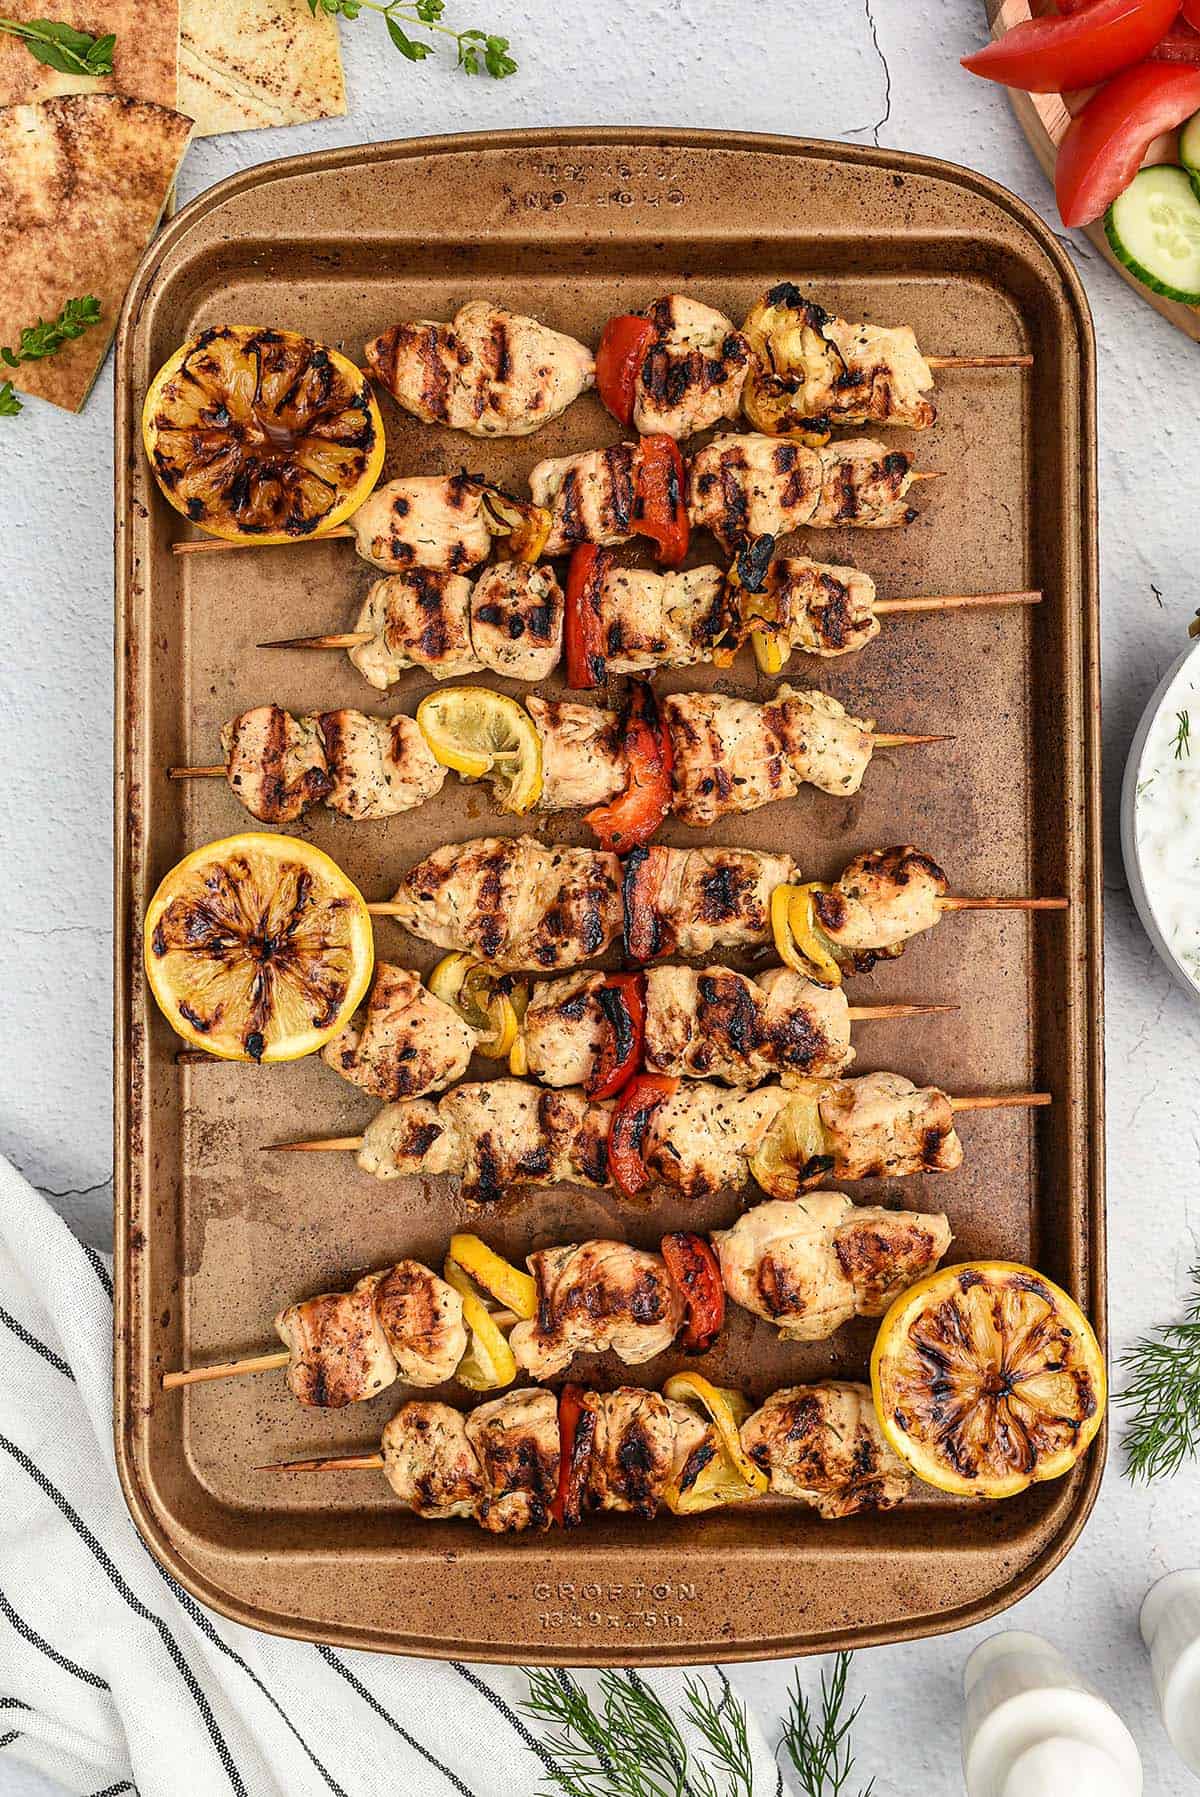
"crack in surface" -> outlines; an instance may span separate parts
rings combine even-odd
[[[96,1184],[85,1188],[68,1188],[60,1191],[40,1186],[36,1187],[44,1197],[60,1200],[70,1198],[86,1198],[105,1191],[112,1187],[114,1176],[110,1175]]]
[[[880,131],[890,120],[892,105],[892,84],[889,62],[880,42],[873,9],[872,0],[864,0],[865,15],[873,46],[884,74],[884,110],[882,115],[875,123],[852,129],[847,135],[858,135],[869,131],[876,146],[880,146]]]

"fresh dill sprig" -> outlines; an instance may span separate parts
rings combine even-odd
[[[805,1797],[841,1797],[853,1770],[854,1762],[849,1737],[865,1698],[847,1710],[847,1677],[853,1655],[845,1651],[837,1653],[831,1675],[822,1671],[819,1713],[813,1709],[801,1688],[798,1673],[791,1697],[791,1707],[783,1729],[783,1741]],[[858,1797],[872,1797],[874,1778],[858,1792]]]
[[[546,1743],[556,1763],[550,1789],[570,1797],[755,1797],[745,1708],[728,1687],[716,1700],[701,1679],[686,1681],[683,1714],[706,1743],[701,1761],[690,1756],[681,1731],[654,1691],[632,1671],[605,1670],[600,1676],[597,1709],[576,1678],[542,1669],[526,1669],[530,1695],[523,1707],[531,1717],[554,1728]]]
[[[1176,713],[1178,726],[1173,742],[1174,746],[1174,758],[1179,761],[1185,753],[1190,757],[1190,718],[1188,710],[1182,710]]]
[[[60,21],[38,20],[23,22],[0,17],[0,34],[12,36],[24,42],[27,49],[38,61],[60,72],[90,76],[107,76],[113,73],[112,53],[116,42],[115,35],[94,37]]]
[[[1176,1473],[1185,1461],[1200,1454],[1200,1263],[1189,1272],[1194,1287],[1181,1322],[1170,1324],[1141,1339],[1121,1358],[1120,1365],[1130,1376],[1130,1381],[1115,1401],[1133,1414],[1122,1439],[1126,1454],[1126,1475],[1132,1480],[1151,1480]]]
[[[17,398],[15,390],[11,381],[7,380],[0,384],[0,417],[15,416],[23,410],[22,402]]]
[[[381,5],[378,0],[307,0],[313,17],[319,13],[354,20],[365,9],[383,16],[393,46],[408,60],[418,63],[432,54],[433,46],[419,37],[412,37],[405,27],[413,27],[454,39],[457,51],[457,66],[469,75],[477,75],[484,69],[493,79],[502,79],[514,74],[518,65],[509,53],[511,45],[506,37],[477,29],[458,30],[444,23],[445,0],[388,0]]]
[[[16,348],[0,345],[0,362],[14,369],[24,362],[40,360],[53,355],[67,342],[75,339],[99,322],[101,314],[100,300],[91,295],[68,300],[56,318],[48,321],[40,317],[34,325],[23,328]],[[23,409],[10,380],[5,380],[0,386],[0,417],[17,416]]]

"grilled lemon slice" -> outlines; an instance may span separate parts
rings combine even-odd
[[[204,331],[177,350],[153,378],[143,409],[143,440],[155,478],[171,505],[206,532],[227,539],[251,538],[262,543],[278,543],[332,529],[361,505],[376,484],[386,450],[382,421],[367,376],[339,353],[297,333],[242,326],[221,326]]]
[[[270,1062],[293,1060],[316,1051],[345,1026],[365,995],[373,972],[372,924],[361,894],[330,858],[304,840],[249,832],[206,845],[186,857],[163,879],[148,908],[144,929],[145,968],[154,997],[173,1028],[188,1042],[219,1058]]]
[[[800,1081],[772,1121],[749,1162],[751,1174],[760,1187],[774,1198],[792,1200],[802,1195],[806,1181],[828,1170],[834,1164],[828,1152],[828,1139],[820,1114],[821,1082]]]
[[[986,1261],[940,1269],[897,1298],[882,1322],[872,1356],[872,1388],[880,1424],[891,1445],[922,1481],[953,1494],[995,1499],[1015,1495],[1033,1483],[1061,1477],[1078,1461],[1098,1431],[1107,1401],[1104,1357],[1089,1322],[1068,1294],[1030,1268],[1013,1263]]]
[[[419,706],[415,717],[434,756],[443,765],[469,780],[489,779],[503,809],[522,814],[534,808],[542,791],[542,757],[540,736],[528,712],[514,699],[484,687],[460,686],[429,694]]]

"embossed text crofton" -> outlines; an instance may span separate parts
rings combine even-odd
[[[191,530],[156,492],[141,451],[138,416],[151,374],[189,333],[214,322],[260,323],[306,332],[361,357],[366,339],[400,318],[449,318],[465,297],[489,296],[594,343],[607,316],[683,290],[740,317],[766,285],[791,276],[839,314],[912,324],[930,354],[1033,352],[1033,370],[943,371],[936,427],[896,439],[942,477],[915,490],[919,517],[907,530],[824,534],[821,559],[866,566],[887,595],[1044,589],[1040,607],[893,617],[866,652],[800,672],[888,729],[952,733],[946,744],[879,755],[863,793],[841,799],[813,792],[718,826],[713,841],[794,851],[812,877],[829,878],[857,851],[911,840],[943,862],[957,892],[1068,894],[1069,912],[954,916],[854,988],[857,996],[950,1002],[957,1011],[861,1031],[856,1072],[885,1064],[956,1091],[1049,1088],[1052,1107],[966,1116],[962,1171],[881,1189],[893,1200],[949,1212],[956,1257],[996,1256],[1038,1264],[1104,1324],[1093,341],[1085,300],[1060,245],[1026,207],[978,174],[911,155],[771,137],[584,130],[406,141],[280,161],[221,183],[169,223],[132,286],[120,334],[117,397],[118,658],[117,663],[117,1454],[128,1503],[154,1554],[200,1599],[246,1624],[332,1642],[432,1655],[593,1664],[795,1655],[952,1629],[1000,1610],[1045,1577],[1081,1529],[1102,1476],[1102,1441],[1068,1477],[1002,1505],[969,1505],[926,1490],[887,1515],[828,1524],[800,1505],[769,1501],[689,1519],[597,1517],[577,1532],[495,1539],[464,1522],[430,1524],[401,1511],[378,1473],[297,1479],[256,1469],[290,1457],[369,1450],[398,1401],[397,1388],[340,1413],[301,1409],[277,1372],[163,1394],[162,1370],[261,1350],[279,1306],[407,1253],[437,1263],[464,1212],[445,1181],[375,1183],[348,1156],[267,1156],[265,1141],[359,1130],[372,1104],[317,1061],[272,1067],[184,1063],[142,980],[140,918],[159,878],[188,849],[246,826],[224,781],[168,782],[170,764],[214,761],[222,721],[254,704],[383,709],[342,655],[258,650],[261,640],[347,628],[373,574],[344,541],[176,558],[170,543]],[[454,782],[416,814],[357,825],[319,809],[302,826],[374,900],[435,843],[521,826],[494,813],[484,789]],[[468,466],[519,492],[535,460],[617,440],[617,429],[591,393],[531,439],[478,442],[418,424],[387,403],[387,477]],[[637,1206],[563,1189],[532,1192],[476,1226],[511,1257],[536,1244],[616,1233],[648,1246],[667,1228],[728,1225],[743,1199]],[[864,1376],[874,1325],[859,1321],[828,1342],[788,1346],[736,1309],[705,1371],[756,1396],[812,1377]],[[746,654],[732,668],[673,670],[660,684],[754,693],[760,682]],[[379,955],[427,969],[438,955],[382,920]],[[557,840],[585,841],[578,815],[534,821]],[[609,1357],[578,1369],[601,1386],[621,1383],[621,1366]],[[633,1376],[655,1387],[685,1362],[670,1353]],[[392,697],[410,712],[429,682],[414,672]],[[672,821],[665,841],[700,840]]]

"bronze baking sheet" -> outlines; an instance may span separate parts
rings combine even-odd
[[[442,1181],[374,1183],[347,1157],[264,1156],[264,1140],[357,1130],[373,1107],[316,1062],[271,1068],[176,1064],[177,1041],[147,999],[140,968],[140,915],[158,879],[188,849],[250,823],[221,781],[170,785],[167,765],[217,759],[220,721],[254,703],[412,710],[430,683],[414,671],[384,703],[339,655],[257,651],[258,639],[346,628],[373,574],[345,542],[176,559],[169,544],[187,528],[154,491],[139,448],[139,408],[152,371],[193,329],[222,320],[296,328],[360,355],[365,338],[401,316],[448,317],[465,297],[484,293],[594,342],[604,319],[672,289],[693,292],[738,317],[768,282],[798,277],[835,311],[913,324],[929,353],[1034,351],[1034,371],[942,375],[938,426],[919,441],[921,464],[945,475],[918,490],[919,520],[906,532],[821,533],[811,551],[871,570],[885,595],[1044,587],[1040,608],[890,620],[861,657],[788,669],[897,730],[954,731],[950,745],[880,754],[857,798],[804,797],[722,825],[714,840],[789,849],[823,878],[861,849],[911,839],[946,864],[957,892],[1069,894],[1068,914],[953,917],[852,993],[956,1003],[954,1015],[859,1027],[859,1070],[883,1065],[960,1090],[1048,1087],[1051,1110],[966,1117],[961,1173],[881,1188],[906,1204],[950,1213],[955,1255],[1031,1259],[1104,1321],[1093,343],[1085,299],[1060,247],[1029,210],[983,177],[917,156],[768,137],[588,130],[434,139],[299,157],[237,176],[190,205],[165,231],[131,291],[120,336],[117,397],[118,673],[117,748],[117,1453],[127,1499],[152,1550],[199,1598],[247,1624],[328,1641],[424,1654],[594,1664],[791,1655],[951,1629],[1003,1608],[1046,1576],[1083,1524],[1101,1479],[1102,1442],[1068,1479],[1001,1506],[969,1506],[924,1491],[896,1513],[836,1525],[777,1503],[686,1521],[597,1520],[576,1535],[493,1540],[467,1524],[429,1525],[400,1511],[380,1476],[282,1477],[254,1470],[262,1462],[374,1444],[398,1392],[337,1414],[301,1410],[275,1374],[162,1395],[164,1368],[260,1349],[277,1306],[405,1252],[437,1259],[463,1212]],[[374,898],[389,895],[402,868],[440,841],[519,827],[492,813],[486,793],[453,783],[424,811],[384,823],[353,824],[318,810],[303,826]],[[410,422],[385,400],[389,476],[464,464],[518,488],[535,459],[616,439],[616,428],[591,395],[531,440],[482,444]],[[742,1200],[639,1206],[557,1190],[487,1219],[486,1235],[505,1251],[600,1232],[651,1244],[666,1227],[727,1224]],[[864,1375],[873,1324],[855,1324],[827,1343],[787,1347],[736,1309],[709,1370],[755,1395],[810,1377]],[[673,672],[662,684],[758,688],[748,655],[732,669]],[[427,968],[435,954],[383,921],[378,954]],[[655,1386],[682,1362],[669,1354],[633,1376]],[[584,840],[577,816],[542,825],[554,838]],[[622,1375],[607,1358],[579,1372],[611,1385]],[[666,841],[698,838],[672,823]]]

